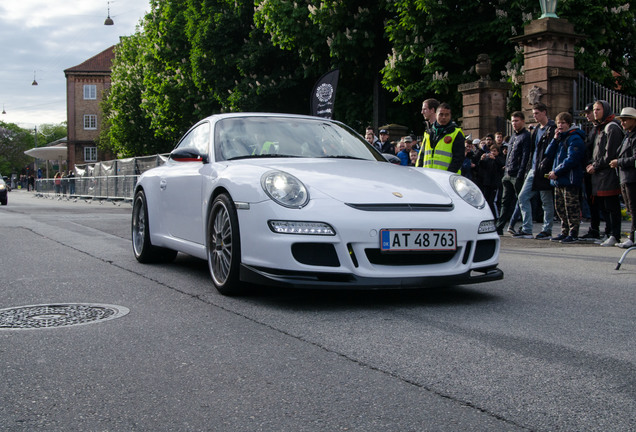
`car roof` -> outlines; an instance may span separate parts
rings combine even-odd
[[[321,120],[326,121],[333,121],[333,120],[325,118],[307,115],[296,114],[282,113],[254,112],[234,112],[230,113],[226,113],[214,114],[202,120],[210,120],[214,121],[226,118],[251,117],[277,117],[295,119]]]

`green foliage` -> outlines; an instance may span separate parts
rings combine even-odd
[[[519,81],[523,74],[523,51],[509,38],[523,34],[524,25],[540,16],[539,2],[535,0],[379,0],[372,5],[362,0],[182,0],[170,2],[151,0],[151,9],[135,35],[125,38],[117,49],[111,92],[104,103],[107,120],[106,128],[100,139],[100,146],[114,150],[118,155],[127,156],[169,151],[184,132],[196,121],[215,112],[240,111],[308,112],[310,89],[322,74],[334,68],[341,69],[334,117],[360,130],[372,122],[373,94],[390,95],[385,109],[388,121],[410,125],[417,133],[421,124],[420,105],[423,98],[434,97],[449,102],[457,113],[461,105],[461,95],[457,90],[457,85],[478,79],[474,69],[478,53],[488,53],[492,62],[491,80],[513,83],[510,108],[518,107],[521,100]],[[572,0],[561,0],[556,13],[573,23],[577,32],[587,37],[577,47],[576,66],[590,78],[611,87],[618,83],[624,92],[636,94],[636,63],[633,58],[636,25],[634,9],[621,0],[595,0],[584,5]],[[622,75],[615,79],[612,70]]]
[[[514,84],[512,96],[520,99],[518,80],[522,74],[523,54],[520,48],[508,39],[523,34],[523,26],[542,14],[537,0],[504,1],[454,0],[440,2],[436,0],[397,0],[387,4],[393,15],[385,27],[393,48],[383,70],[383,84],[397,95],[397,101],[413,101],[432,96],[449,101],[458,109],[461,101],[456,85],[475,80],[474,65],[478,53],[486,53],[491,57],[493,68],[490,79],[507,81]],[[575,59],[577,67],[592,79],[612,88],[618,82],[626,92],[635,93],[636,64],[633,60],[634,34],[636,30],[634,10],[620,0],[598,0],[584,4],[570,0],[558,2],[557,15],[573,23],[577,32],[588,37],[579,44]],[[623,75],[617,81],[612,74],[613,70]]]
[[[23,174],[27,165],[34,161],[32,157],[25,155],[24,151],[31,149],[37,145],[40,147],[57,140],[66,136],[67,132],[66,124],[42,124],[37,132],[32,129],[24,129],[12,123],[5,123],[0,121],[0,173],[7,176],[13,173],[19,174]]]
[[[582,70],[587,77],[613,89],[618,85],[623,93],[636,95],[636,61],[634,57],[636,42],[636,8],[623,0],[598,0],[591,4],[581,7],[581,2],[569,1],[558,2],[557,15],[565,18],[575,26],[576,31],[587,38],[579,43],[575,59],[577,69]],[[621,76],[616,77],[614,72]]]
[[[492,63],[491,79],[514,81],[520,68],[519,57],[515,58],[516,44],[509,41],[510,37],[521,33],[523,23],[529,21],[539,2],[521,1],[506,2],[500,1],[458,0],[439,2],[435,0],[399,0],[389,4],[394,17],[388,21],[386,29],[393,49],[385,64],[383,71],[383,84],[395,93],[397,101],[420,101],[428,97],[434,97],[449,102],[456,108],[460,107],[461,96],[457,91],[457,84],[473,81],[477,78],[473,68],[478,54],[485,53],[490,56]]]
[[[303,80],[300,66],[296,56],[273,45],[268,36],[254,28],[254,2],[245,0],[190,0],[187,16],[188,23],[186,29],[192,48],[190,56],[195,84],[202,94],[207,95],[207,113],[222,111],[270,111],[303,112],[294,96]]]
[[[103,101],[102,108],[106,114],[98,144],[100,148],[111,150],[119,157],[126,157],[165,152],[169,144],[155,138],[151,128],[151,122],[142,106],[144,87],[143,83],[144,71],[144,47],[147,43],[145,36],[138,32],[132,36],[123,38],[116,49],[116,56],[111,74],[112,84],[107,96]]]

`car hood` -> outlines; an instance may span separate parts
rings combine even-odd
[[[419,168],[407,167],[381,162],[358,160],[324,159],[277,159],[275,163],[260,163],[264,160],[250,161],[266,170],[275,169],[287,172],[295,176],[307,186],[312,197],[316,198],[316,190],[341,202],[353,204],[404,204],[411,203],[441,205],[450,205],[452,201],[448,194],[431,176],[429,170]],[[447,181],[446,175],[440,178]]]

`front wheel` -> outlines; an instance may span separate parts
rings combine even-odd
[[[239,284],[239,273],[241,253],[240,248],[240,239],[238,219],[234,204],[228,194],[221,194],[215,198],[209,215],[207,227],[207,253],[209,270],[216,289],[223,295],[238,295],[243,291]]]
[[[169,249],[153,246],[150,239],[148,211],[146,199],[144,192],[140,189],[135,195],[132,214],[131,232],[133,251],[136,259],[142,263],[171,262],[177,256],[177,251]]]

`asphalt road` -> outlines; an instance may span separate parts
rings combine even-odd
[[[501,258],[504,280],[486,284],[430,290],[372,292],[275,290],[266,287],[241,298],[220,297],[211,284],[205,262],[181,254],[171,265],[144,265],[136,263],[130,247],[130,206],[39,199],[24,190],[9,193],[9,205],[0,207],[0,309],[37,305],[103,304],[125,307],[130,313],[114,319],[57,328],[0,330],[2,381],[0,388],[0,431],[414,431],[636,431],[636,252],[628,257],[619,272],[614,269],[622,250],[591,245],[561,245],[543,241],[503,238]]]

